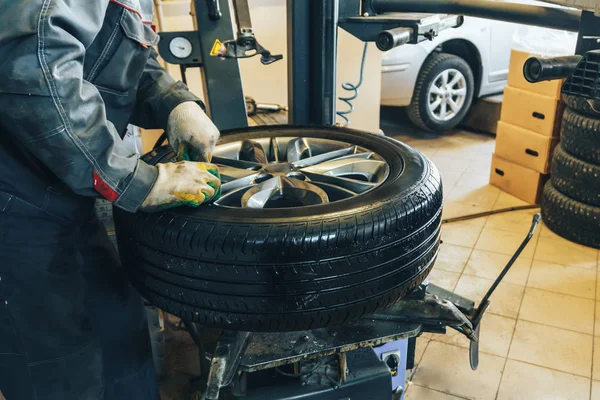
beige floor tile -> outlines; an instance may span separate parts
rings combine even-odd
[[[478,240],[475,246],[476,249],[489,251],[509,255],[513,255],[515,251],[519,248],[525,237],[524,235],[520,233],[484,227]],[[535,238],[530,241],[521,254],[521,257],[530,258],[533,256],[535,245]]]
[[[458,246],[446,243],[441,243],[434,269],[460,273],[462,272],[472,251],[472,248]]]
[[[504,357],[507,356],[516,320],[511,318],[504,317],[492,314],[487,314],[482,321],[480,336],[480,351],[486,353]],[[433,336],[432,340],[455,345],[466,348],[470,346],[470,341],[462,334],[453,329],[448,328],[445,335],[438,334]]]
[[[474,249],[463,272],[467,275],[490,279],[496,279],[512,256]],[[519,257],[508,272],[503,281],[521,285],[525,285],[529,273],[531,261],[529,258]]]
[[[595,302],[592,300],[565,295],[532,288],[526,288],[519,316],[520,319],[587,334],[593,335],[594,323],[594,310]]]
[[[444,205],[443,212],[443,219],[446,219],[475,214],[484,212],[489,211],[486,207],[479,207],[471,205],[454,202],[449,202]],[[476,218],[466,220],[470,224],[480,226],[484,226],[487,220],[487,216]]]
[[[528,205],[528,203],[518,198],[503,191],[502,190],[493,209],[497,209],[517,206]]]
[[[596,336],[600,336],[600,302],[596,302],[595,311],[595,322],[594,335]]]
[[[464,159],[450,158],[438,155],[434,155],[431,159],[439,170],[443,170],[453,172],[459,172],[462,174],[467,168],[471,161],[468,159]]]
[[[415,365],[419,364],[428,345],[431,339],[430,335],[429,337],[422,336],[416,339],[415,352]]]
[[[596,380],[592,381],[592,387],[591,400],[600,400],[600,381],[594,381]]]
[[[445,200],[449,195],[463,173],[457,172],[441,171],[440,173],[442,179],[443,189],[443,194]]]
[[[532,221],[534,215],[539,212],[539,209],[535,210],[531,210],[513,211],[489,216],[485,226],[487,227],[515,232],[521,234],[523,240],[529,231]],[[494,205],[492,209],[500,209],[505,207]],[[537,228],[536,232],[540,230]]]
[[[502,281],[491,298],[491,305],[489,311],[490,313],[512,318],[516,318],[518,314],[520,305],[524,290],[524,286]],[[490,279],[479,278],[463,275],[460,279],[455,290],[456,293],[469,299],[474,300],[477,304],[483,297],[494,281]]]
[[[508,360],[503,375],[497,400],[526,400],[541,399],[582,400],[589,398],[590,384],[590,379],[574,375],[524,363],[512,360]]]
[[[493,188],[489,190],[495,191],[492,189],[497,189],[489,184],[489,179],[487,176],[480,174],[465,172],[461,176],[457,184],[461,186],[464,190],[469,189],[474,189],[486,187]],[[498,188],[498,194],[500,191]]]
[[[461,398],[437,391],[420,386],[416,385],[411,385],[408,390],[405,396],[405,400],[460,400]]]
[[[441,238],[444,243],[471,248],[475,245],[483,227],[470,224],[468,222],[459,222],[444,224],[442,227],[442,231]]]
[[[573,296],[583,297],[591,299],[595,299],[596,283],[596,271],[556,264],[545,261],[534,260],[531,267],[531,271],[527,285],[535,288],[572,295]]]
[[[510,359],[527,362],[532,364],[587,377],[591,377],[593,337],[588,335],[519,320],[517,323],[509,354]]]
[[[452,190],[447,198],[448,201],[452,202],[456,202],[482,208],[486,210],[491,210],[499,194],[500,190],[497,188],[489,185],[477,187],[472,187],[470,184],[466,186],[462,184],[462,177],[460,179]]]
[[[460,277],[460,273],[450,272],[439,270],[435,266],[430,273],[428,277],[431,283],[450,291],[454,291],[457,283]]]
[[[594,340],[594,346],[593,367],[593,371],[592,378],[596,380],[600,380],[600,337],[595,337]]]
[[[534,259],[543,261],[547,261],[570,266],[582,268],[586,268],[595,270],[597,266],[597,250],[570,242],[562,238],[545,236],[539,238],[535,254]]]
[[[428,346],[413,380],[415,384],[437,390],[454,395],[465,397],[470,399],[493,400],[499,384],[505,360],[504,358],[483,353],[480,354],[478,370],[472,371],[469,366],[467,349],[433,341]]]
[[[471,174],[475,174],[484,176],[488,181],[490,173],[491,165],[491,154],[489,158],[475,159],[471,160],[465,172]]]

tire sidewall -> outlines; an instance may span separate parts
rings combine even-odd
[[[422,120],[429,129],[438,132],[447,131],[457,126],[464,118],[467,114],[471,106],[473,100],[475,84],[473,72],[465,60],[457,56],[453,58],[443,61],[430,70],[425,77],[420,93],[417,93],[419,104],[419,110]],[[429,91],[433,82],[434,78],[446,69],[457,69],[464,75],[467,85],[467,93],[465,101],[461,110],[455,117],[448,121],[439,121],[434,118],[429,108]]]

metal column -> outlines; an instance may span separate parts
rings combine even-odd
[[[579,34],[575,53],[579,55],[584,55],[586,52],[600,49],[600,16],[595,16],[593,12],[583,11],[581,19]]]
[[[287,0],[288,42],[288,90],[289,120],[290,124],[301,125],[334,125],[336,120],[336,96],[338,0],[309,1],[305,0]]]
[[[245,102],[238,59],[222,59],[209,55],[216,40],[228,40],[235,37],[235,32],[232,20],[231,10],[228,0],[216,0],[220,6],[220,16],[211,9],[207,0],[194,0],[195,27],[197,31],[202,57],[202,70],[205,95],[208,111],[215,125],[221,130],[248,126]]]

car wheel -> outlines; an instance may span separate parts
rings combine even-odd
[[[411,103],[407,110],[410,120],[418,127],[429,131],[442,132],[452,129],[462,121],[471,106],[474,89],[474,77],[471,69],[465,60],[455,55],[443,53],[433,53],[426,60],[419,74]]]
[[[219,165],[222,178],[222,197],[213,204],[196,208],[176,208],[156,213],[128,213],[115,208],[115,224],[121,258],[133,284],[147,300],[172,314],[207,326],[248,331],[294,331],[338,325],[384,308],[421,283],[431,270],[438,251],[441,224],[442,190],[439,172],[424,155],[403,143],[387,137],[348,129],[318,127],[268,126],[223,132],[212,161]],[[143,156],[146,163],[170,162],[175,156],[169,148],[164,147]]]

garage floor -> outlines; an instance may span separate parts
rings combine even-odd
[[[493,296],[491,307],[482,324],[479,371],[471,372],[468,360],[468,341],[459,334],[451,332],[447,335],[425,335],[417,340],[417,365],[408,384],[407,400],[502,399],[600,399],[600,304],[598,272],[599,255],[597,250],[577,245],[557,236],[543,225]],[[431,282],[474,300],[479,300],[524,238],[535,210],[511,213],[444,225],[441,252],[430,278]],[[440,169],[444,184],[445,200],[444,217],[450,217],[518,205],[525,203],[487,184],[494,137],[481,134],[459,132],[442,136],[424,134],[384,122],[382,126],[387,135],[396,137],[423,151]]]

